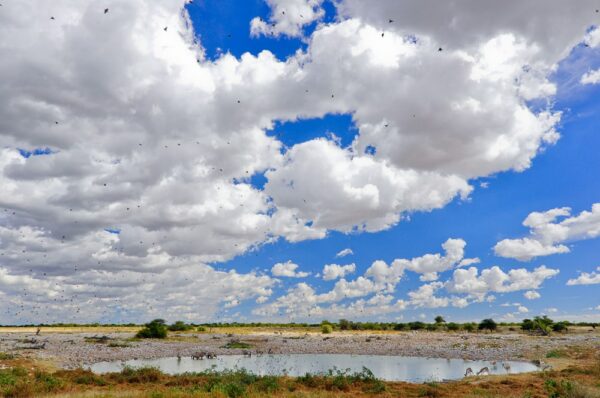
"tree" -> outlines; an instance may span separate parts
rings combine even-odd
[[[444,318],[440,315],[439,315],[437,316],[436,316],[434,320],[435,320],[435,323],[439,325],[440,324],[442,324],[446,322]]]
[[[486,330],[493,331],[497,329],[497,325],[495,321],[493,319],[489,318],[487,319],[485,319],[480,322],[478,328],[480,330]]]
[[[340,330],[350,330],[353,323],[345,319],[340,319],[339,322],[339,326]]]
[[[145,324],[144,328],[139,331],[136,335],[136,337],[141,338],[157,338],[162,339],[167,337],[167,327],[163,319],[156,319],[146,324]]]

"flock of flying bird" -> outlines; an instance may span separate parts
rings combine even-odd
[[[44,313],[44,305],[34,303],[44,303],[42,296],[46,295],[41,292],[29,292],[23,287],[22,297],[33,303],[28,307],[25,301],[18,298],[13,298],[13,303],[16,303],[16,308],[10,308],[10,306],[5,306],[5,314],[17,317],[22,315],[26,315],[38,320],[43,316],[51,317],[53,315],[48,311],[48,307]],[[80,298],[84,299],[86,298],[76,293],[68,294],[64,287],[55,282],[54,288],[58,291],[58,295],[52,299],[55,305],[68,306],[72,308],[74,317],[80,313],[81,309],[76,300]],[[115,312],[122,313],[127,313],[127,308],[123,306],[120,298],[115,296],[112,304],[106,306],[102,311],[104,316],[114,316]],[[103,299],[96,293],[87,295],[87,300],[96,299]],[[124,280],[125,275],[114,274],[114,283],[119,279]],[[9,212],[8,208],[3,210],[8,215],[16,215],[15,211]],[[61,235],[61,242],[64,243],[69,238],[65,235]],[[103,15],[109,14],[110,8],[103,8]],[[153,305],[149,302],[144,303],[149,309],[153,309]],[[31,276],[35,278],[35,272],[33,268],[30,269]],[[79,268],[75,265],[73,270],[76,274]],[[219,173],[224,173],[224,168],[218,168]],[[394,19],[388,19],[388,24],[394,23]],[[166,33],[168,30],[168,25],[162,28]],[[124,248],[114,248],[118,251],[123,252]],[[24,249],[20,255],[28,255]],[[147,282],[146,275],[140,281]],[[0,257],[0,261],[5,254],[1,251]],[[126,206],[126,212],[130,212],[131,208]],[[32,258],[27,258],[26,262],[31,263]],[[51,16],[49,20],[56,20],[55,16]],[[443,48],[439,47],[437,52],[442,52]],[[44,253],[42,262],[48,256]],[[385,32],[381,32],[381,37],[385,37]],[[241,100],[237,98],[237,104],[241,104]],[[212,167],[212,170],[216,172],[217,167]],[[164,145],[164,149],[168,149],[169,145]],[[108,187],[107,183],[103,183],[103,187]],[[42,276],[46,277],[47,273],[43,272]],[[331,94],[331,98],[335,98],[335,94]],[[55,121],[55,125],[59,125],[59,121]],[[227,141],[227,145],[231,145],[231,141]],[[277,25],[271,22],[273,28]],[[385,126],[386,128],[390,125],[386,122]],[[137,207],[138,209],[142,206],[138,203]],[[143,240],[138,243],[143,246]],[[286,11],[281,11],[284,16]],[[176,145],[181,147],[181,142]],[[152,247],[157,243],[152,242]],[[308,88],[304,92],[309,93]],[[195,144],[201,144],[197,140]],[[249,174],[248,169],[244,173]],[[599,13],[597,8],[594,12]],[[141,147],[143,143],[137,144]],[[0,3],[0,8],[4,5]],[[301,14],[300,18],[305,18]],[[102,265],[99,261],[97,265]],[[230,38],[231,34],[226,35]],[[187,3],[193,3],[193,0]],[[306,199],[302,200],[306,203]],[[224,315],[225,311],[220,315]],[[285,315],[281,313],[278,315]]]

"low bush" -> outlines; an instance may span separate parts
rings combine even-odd
[[[252,348],[252,345],[248,343],[242,342],[236,340],[232,340],[220,348],[231,349],[247,349]]]
[[[167,337],[167,327],[164,320],[160,319],[156,319],[146,324],[145,324],[144,328],[139,331],[136,335],[137,338],[154,338],[163,339]]]
[[[171,325],[168,326],[168,330],[171,331],[187,331],[193,329],[193,326],[187,324],[182,321],[177,321]]]
[[[321,325],[321,332],[324,334],[329,334],[333,332],[333,326],[329,324],[325,324]]]
[[[452,322],[451,322],[447,324],[446,327],[448,331],[456,331],[460,330],[460,325],[456,323]]]

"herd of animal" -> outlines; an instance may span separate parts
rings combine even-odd
[[[482,368],[475,374],[472,368],[470,367],[466,369],[464,376],[467,377],[476,375],[478,376],[485,375],[489,375],[490,371],[490,370],[487,366]],[[502,367],[508,372],[510,372],[511,368],[510,364],[508,363],[502,363]],[[495,368],[496,364],[496,361],[493,361],[492,364]]]
[[[216,359],[217,358],[217,354],[212,352],[203,351],[199,351],[191,355],[191,359],[194,360],[212,359]],[[242,353],[245,357],[252,357],[252,351],[248,350],[243,350]],[[255,350],[255,355],[260,356],[264,354],[265,354],[265,352],[258,350],[256,352]],[[272,350],[270,347],[267,353],[268,354],[272,354]],[[181,359],[181,355],[177,355],[177,359]]]

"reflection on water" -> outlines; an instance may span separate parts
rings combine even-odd
[[[96,363],[89,368],[96,373],[116,372],[127,366],[137,367],[150,366],[156,367],[169,374],[178,374],[188,372],[199,372],[212,369],[217,371],[237,369],[244,369],[256,375],[280,375],[301,376],[307,373],[321,374],[335,368],[352,372],[360,372],[364,366],[371,370],[377,378],[390,381],[407,381],[416,382],[449,380],[462,378],[467,368],[471,368],[475,373],[488,366],[490,374],[500,374],[530,372],[538,369],[534,364],[526,362],[504,361],[493,362],[489,361],[471,361],[459,359],[448,359],[390,356],[321,354],[291,354],[289,355],[267,355],[247,357],[239,355],[220,356],[215,359],[193,360],[188,357],[177,358],[173,357],[154,359]]]

